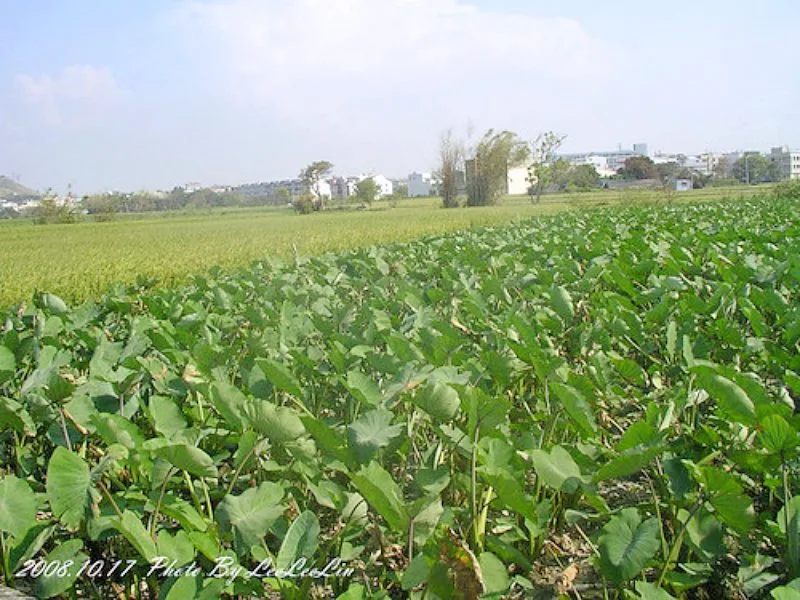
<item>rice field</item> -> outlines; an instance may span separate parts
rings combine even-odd
[[[758,188],[715,188],[674,195],[669,198],[660,191],[612,192],[604,191],[546,196],[539,205],[533,205],[527,197],[509,197],[499,206],[448,210],[442,209],[438,198],[408,199],[391,208],[380,201],[366,211],[337,211],[301,216],[287,208],[227,209],[190,213],[163,213],[122,217],[114,222],[100,223],[90,221],[67,225],[38,225],[22,220],[0,222],[0,308],[30,299],[35,290],[52,292],[71,302],[98,296],[115,283],[131,284],[144,277],[149,284],[172,285],[184,281],[192,274],[202,273],[215,266],[228,270],[244,267],[256,260],[287,261],[296,255],[305,256],[384,243],[410,240],[424,236],[481,226],[502,224],[517,219],[606,204],[651,202],[713,200],[732,195],[749,195],[758,192]]]

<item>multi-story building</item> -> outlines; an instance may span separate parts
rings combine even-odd
[[[800,150],[792,150],[786,146],[772,148],[769,157],[772,162],[778,165],[779,174],[781,180],[792,179],[800,179]]]
[[[433,175],[429,172],[425,172],[421,173],[417,172],[412,172],[408,177],[408,197],[424,197],[433,195],[435,192],[435,187],[436,183]]]
[[[619,169],[623,168],[626,160],[636,156],[647,156],[647,143],[638,143],[634,145],[633,150],[619,149],[615,151],[590,152],[584,153],[562,154],[558,157],[565,159],[573,165],[588,164],[592,164],[599,158],[603,158],[606,162],[604,170],[608,172],[616,173]]]

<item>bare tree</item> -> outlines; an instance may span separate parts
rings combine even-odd
[[[458,207],[459,172],[463,169],[464,155],[464,143],[460,140],[455,138],[450,128],[440,137],[440,148],[439,193],[443,200],[443,207],[448,208]]]

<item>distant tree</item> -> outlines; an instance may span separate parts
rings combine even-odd
[[[296,212],[300,214],[308,214],[312,212],[316,209],[316,199],[311,192],[305,192],[294,198],[293,205]]]
[[[92,215],[96,221],[100,222],[113,221],[117,216],[120,209],[120,194],[100,194],[102,195],[88,196],[83,198],[81,204],[88,214]]]
[[[506,191],[508,183],[508,169],[519,166],[526,163],[530,156],[530,149],[527,143],[519,138],[515,133],[508,131],[496,132],[490,128],[477,144],[467,170],[467,206],[483,206],[495,204]]]
[[[322,193],[321,184],[324,180],[331,172],[333,168],[333,164],[328,161],[323,160],[313,162],[301,171],[299,177],[309,188],[315,199],[315,208],[321,211],[325,206],[325,198]]]
[[[380,192],[379,186],[372,177],[367,177],[356,184],[355,196],[357,200],[367,205],[371,205]]]
[[[531,146],[531,159],[528,169],[528,178],[531,183],[532,201],[538,203],[544,190],[552,183],[554,172],[551,166],[555,161],[555,154],[567,136],[548,131],[540,134],[533,142]]]
[[[655,179],[659,178],[659,172],[655,164],[649,157],[643,156],[635,156],[626,159],[623,167],[618,170],[618,174],[627,179]]]
[[[664,182],[672,181],[679,178],[680,167],[678,163],[674,161],[656,164],[656,169],[658,173],[658,177]]]
[[[437,175],[437,190],[443,201],[444,208],[458,207],[459,173],[463,170],[465,149],[463,141],[454,137],[452,130],[448,130],[440,136],[439,151],[440,166]]]
[[[275,196],[278,204],[282,205],[286,205],[291,203],[292,197],[291,192],[287,187],[282,187],[275,191]]]
[[[767,157],[759,153],[748,153],[734,163],[732,170],[733,177],[741,182],[753,184],[775,181],[779,179],[779,172],[776,164]]]
[[[35,224],[57,224],[76,223],[78,215],[77,207],[66,200],[60,201],[57,196],[48,190],[41,199],[37,207],[33,211]]]
[[[572,167],[567,175],[568,185],[583,190],[598,187],[600,176],[593,164],[585,164]]]
[[[408,197],[408,184],[399,184],[393,188],[393,196],[398,196],[396,197],[403,198]]]

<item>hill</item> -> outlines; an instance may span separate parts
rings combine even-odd
[[[6,176],[0,175],[0,201],[5,200],[24,200],[30,198],[37,198],[41,196],[38,192],[20,184]]]

